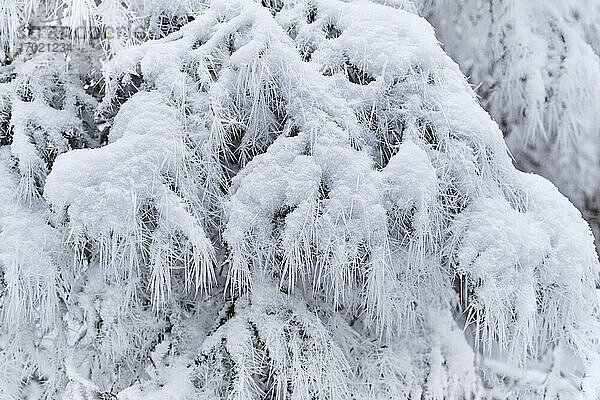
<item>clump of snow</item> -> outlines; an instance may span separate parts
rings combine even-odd
[[[192,214],[188,205],[193,200],[181,196],[176,190],[181,180],[188,184],[186,160],[189,156],[183,136],[183,129],[177,110],[165,104],[161,95],[155,91],[136,95],[123,106],[115,122],[109,139],[111,143],[99,149],[76,150],[58,158],[47,180],[43,195],[58,212],[64,211],[69,221],[72,236],[77,240],[96,240],[104,253],[101,263],[114,269],[109,273],[121,277],[128,276],[147,261],[152,271],[151,289],[156,304],[164,303],[170,296],[170,277],[172,265],[180,260],[196,290],[211,287],[214,278],[213,267],[214,251],[197,215]],[[147,248],[143,248],[144,235],[149,235]],[[152,228],[146,224],[156,224]]]

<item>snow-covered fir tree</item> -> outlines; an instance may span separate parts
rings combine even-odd
[[[600,267],[589,226],[578,211],[549,180],[514,168],[500,129],[483,108],[460,69],[439,46],[433,28],[416,12],[427,10],[432,21],[450,4],[324,0],[101,1],[36,2],[0,0],[0,29],[3,48],[0,89],[0,399],[234,399],[238,400],[451,399],[596,399],[600,394],[600,319],[596,286]],[[496,104],[486,95],[484,103],[519,151],[537,158],[546,138],[572,155],[581,150],[583,163],[570,169],[574,193],[593,186],[584,164],[592,158],[595,86],[569,86],[577,77],[593,80],[595,22],[573,3],[563,22],[537,21],[540,31],[522,34],[534,44],[547,39],[541,30],[558,25],[558,38],[573,29],[577,51],[561,60],[555,48],[526,69],[512,51],[492,62],[482,48],[472,51],[472,77],[506,77],[484,91],[503,96]],[[34,20],[84,29],[90,36],[68,38],[90,44],[87,51],[50,54],[20,52],[18,42],[29,35],[15,27]],[[523,75],[555,94],[549,100],[511,93]],[[475,46],[466,36],[446,45],[454,56]],[[510,24],[499,43],[512,49],[519,41],[511,32],[525,25]],[[489,3],[502,10],[498,19],[508,18],[520,2]],[[497,33],[495,22],[479,15],[481,27]],[[144,36],[118,35],[135,23]],[[587,150],[570,142],[590,136]],[[555,84],[546,79],[560,70]]]

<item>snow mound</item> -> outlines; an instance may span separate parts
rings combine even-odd
[[[64,211],[71,227],[71,234],[77,240],[96,240],[104,257],[102,263],[112,268],[117,277],[125,277],[148,261],[152,272],[151,288],[156,304],[164,303],[170,296],[170,270],[182,265],[197,290],[210,288],[214,279],[213,267],[214,251],[197,215],[191,213],[189,205],[192,200],[184,197],[176,190],[183,181],[187,183],[185,158],[190,156],[183,137],[183,128],[177,111],[163,102],[162,96],[158,92],[138,93],[124,104],[115,122],[109,138],[111,143],[99,149],[77,150],[58,157],[44,189],[44,196],[58,212]],[[144,246],[144,234],[149,236],[145,254],[138,253],[138,248]]]

